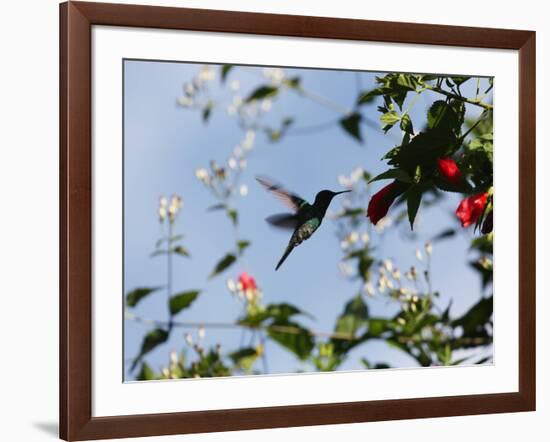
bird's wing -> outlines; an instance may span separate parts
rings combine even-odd
[[[274,182],[267,178],[263,177],[256,177],[257,181],[269,191],[271,192],[280,200],[292,210],[296,212],[308,202],[297,195],[285,189],[280,185]]]
[[[278,214],[270,216],[265,219],[268,223],[275,227],[286,229],[296,229],[298,222],[298,217],[294,214],[289,214],[283,213],[285,214]]]

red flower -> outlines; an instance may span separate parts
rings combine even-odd
[[[253,291],[257,290],[257,287],[255,279],[250,275],[246,272],[242,272],[239,276],[238,280],[241,285],[243,291],[249,291],[249,290]]]
[[[438,169],[441,175],[451,184],[458,185],[462,182],[463,176],[455,161],[449,157],[447,158],[438,158]]]
[[[367,216],[371,221],[375,225],[386,215],[391,205],[398,194],[395,190],[396,190],[396,184],[397,183],[393,182],[383,188],[373,195],[369,203],[367,211]]]
[[[484,192],[476,195],[473,195],[462,200],[459,205],[456,211],[456,215],[460,220],[463,227],[467,227],[476,222],[483,212],[488,198],[488,192]]]

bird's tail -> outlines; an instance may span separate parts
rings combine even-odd
[[[279,261],[275,269],[277,271],[289,255],[292,251],[294,247],[294,245],[293,244],[289,244],[286,249],[283,255]]]

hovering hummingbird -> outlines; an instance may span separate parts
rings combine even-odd
[[[257,181],[269,191],[271,192],[294,212],[274,215],[272,215],[265,220],[274,226],[294,230],[287,247],[283,255],[277,265],[275,270],[278,270],[294,248],[312,236],[321,224],[327,210],[334,196],[344,193],[350,192],[351,190],[336,192],[328,190],[323,190],[317,193],[314,203],[310,204],[305,200],[293,193],[286,190],[281,186],[264,177],[256,177]]]

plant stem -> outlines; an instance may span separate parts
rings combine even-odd
[[[297,93],[298,93],[316,102],[332,109],[336,111],[345,115],[351,113],[351,109],[346,108],[337,103],[336,103],[329,99],[316,93],[306,90],[301,87],[298,89],[296,89]]]
[[[168,297],[167,301],[168,305],[167,304],[169,315],[168,328],[168,332],[172,331],[173,325],[173,316],[171,312],[170,306],[170,302],[172,294],[172,251],[171,240],[173,232],[173,224],[171,220],[169,220],[168,233],[168,242],[167,265],[167,293]]]
[[[172,327],[191,328],[197,328],[228,329],[238,329],[242,328],[254,331],[258,330],[280,332],[278,333],[300,334],[304,332],[304,330],[296,327],[279,325],[263,326],[251,326],[232,323],[216,322],[186,322],[172,321]],[[347,333],[316,331],[312,331],[308,331],[311,336],[321,337],[340,340],[353,341],[357,340],[358,338]],[[166,326],[167,322],[144,318],[127,312],[126,313],[126,318],[140,323],[149,324],[153,324],[159,326]]]
[[[486,110],[493,110],[493,106],[489,104],[483,102],[478,99],[470,99],[456,94],[445,90],[437,86],[425,85],[426,89],[430,90],[437,93],[444,95],[449,98],[451,98],[481,107]]]

